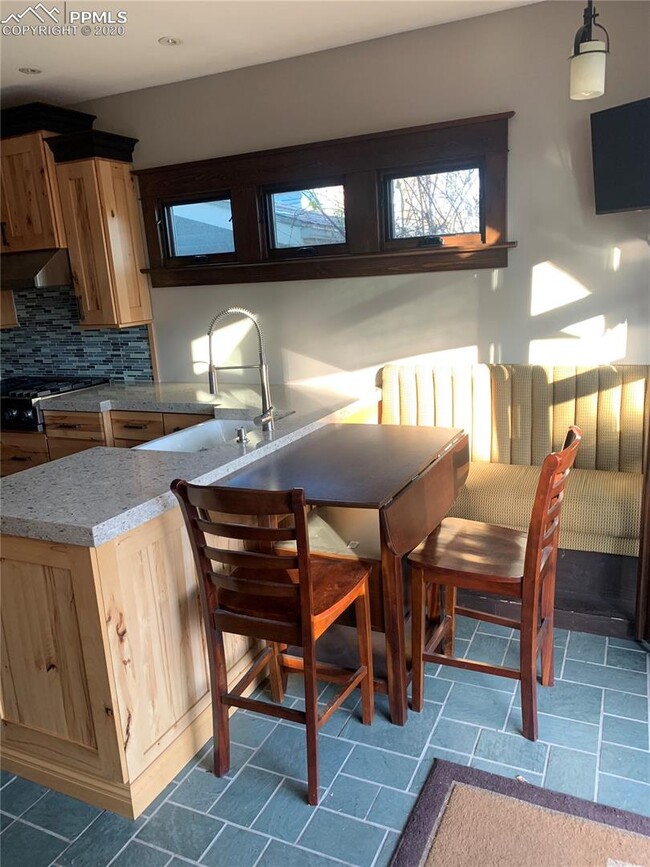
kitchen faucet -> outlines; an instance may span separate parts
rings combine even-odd
[[[217,371],[224,370],[235,370],[258,369],[260,377],[262,410],[261,415],[255,421],[261,423],[263,431],[270,431],[274,429],[273,408],[271,402],[270,389],[268,375],[268,367],[265,355],[263,336],[256,316],[245,308],[237,307],[229,307],[216,315],[211,322],[208,331],[209,361],[208,373],[210,393],[214,395],[218,394]],[[217,323],[230,315],[241,315],[250,319],[256,328],[258,340],[259,364],[229,366],[215,366],[213,359],[212,342],[213,332]]]

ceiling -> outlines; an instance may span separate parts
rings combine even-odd
[[[39,99],[63,105],[282,59],[523,5],[536,0],[125,0],[121,2],[64,2],[60,0],[9,2],[2,1],[2,27],[71,25],[75,12],[91,9],[128,15],[123,35],[82,35],[79,22],[74,36],[51,33],[18,35],[2,33],[1,40],[2,103],[8,105]],[[182,44],[172,47],[159,45],[158,39],[167,35],[182,40]],[[43,71],[41,75],[27,75],[18,71],[20,67],[35,67]]]

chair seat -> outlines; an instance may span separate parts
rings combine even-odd
[[[325,560],[315,557],[310,559],[313,591],[313,616],[319,627],[331,623],[362,591],[369,569],[365,564],[352,561]],[[219,594],[220,610],[235,614],[267,620],[274,620],[286,623],[294,623],[298,618],[300,613],[296,604],[283,597],[274,598],[265,597],[261,608],[256,596],[231,590],[222,589]],[[280,583],[297,583],[297,570],[275,570],[267,573],[268,579]],[[244,579],[251,570],[243,569],[235,569],[230,577]]]
[[[501,589],[511,590],[509,595],[515,595],[522,583],[527,534],[521,531],[459,518],[446,518],[434,532],[410,554],[408,559],[410,564],[425,569],[427,573],[439,573],[441,583],[449,582],[461,587],[462,578],[451,580],[454,576],[462,576],[471,581],[492,582]]]

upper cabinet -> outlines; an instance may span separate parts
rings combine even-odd
[[[48,142],[56,160],[56,174],[74,286],[80,304],[81,324],[88,326],[130,326],[150,322],[152,317],[148,279],[140,270],[145,267],[144,247],[140,229],[138,208],[130,160],[136,140],[99,131],[89,131],[55,138]]]
[[[91,129],[95,116],[38,103],[2,110],[2,253],[68,247],[73,286],[79,302],[80,325],[91,327],[127,327],[151,322],[152,316],[148,278],[142,272],[146,263],[131,162],[135,139]]]
[[[95,116],[37,103],[2,110],[2,149],[0,178],[1,196],[0,214],[2,225],[1,248],[3,252],[14,252],[61,247],[66,243],[52,153],[45,143],[47,137],[60,133],[89,128]]]
[[[41,131],[4,140],[2,145],[1,168],[1,196],[2,252],[16,252],[65,246],[65,233],[61,217],[60,206],[52,155],[44,141],[48,133]]]

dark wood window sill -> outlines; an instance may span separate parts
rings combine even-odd
[[[235,263],[216,266],[203,265],[174,268],[145,269],[154,287],[186,286],[257,282],[269,282],[416,273],[438,271],[499,268],[506,267],[508,263],[508,250],[517,246],[516,241],[502,244],[476,247],[444,247],[440,248],[340,256],[326,256],[254,263]]]

